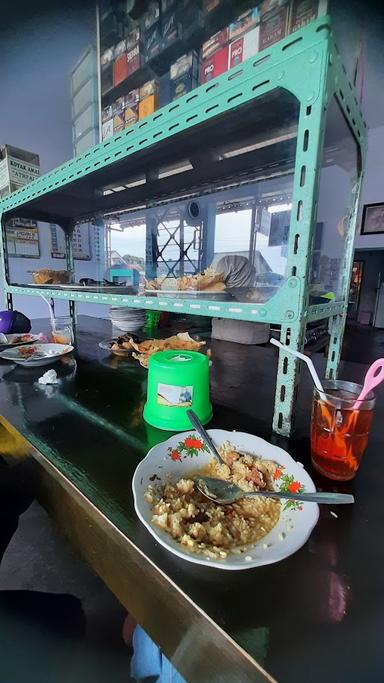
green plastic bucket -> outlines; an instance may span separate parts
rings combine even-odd
[[[209,396],[209,362],[208,357],[198,352],[169,350],[154,354],[149,361],[148,376],[147,399],[144,409],[144,419],[151,425],[163,430],[174,431],[182,431],[192,427],[187,415],[187,410],[192,408],[204,425],[212,418],[212,407]]]

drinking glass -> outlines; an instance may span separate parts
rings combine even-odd
[[[354,478],[358,469],[368,441],[368,436],[373,414],[375,399],[373,391],[361,402],[358,409],[352,409],[362,389],[361,385],[350,382],[338,380],[328,380],[323,382],[324,393],[315,388],[312,408],[311,431],[311,449],[312,461],[314,468],[324,475],[335,480],[349,480]]]
[[[62,316],[53,319],[52,340],[53,343],[64,344],[69,345],[73,344],[73,324],[71,316]]]

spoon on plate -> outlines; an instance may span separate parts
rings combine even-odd
[[[353,495],[328,492],[315,492],[295,494],[287,492],[265,491],[245,492],[235,484],[220,479],[202,476],[199,476],[194,479],[196,487],[206,497],[218,504],[230,504],[235,502],[244,498],[258,497],[258,496],[306,502],[315,502],[321,504],[345,504],[354,503],[354,499]]]
[[[189,419],[191,423],[211,452],[214,457],[222,464],[226,464],[218,451],[211,438],[203,426],[200,420],[194,411],[190,409],[186,411]]]

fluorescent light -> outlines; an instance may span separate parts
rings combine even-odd
[[[285,204],[280,204],[272,205],[267,208],[268,212],[272,214],[275,213],[283,212],[291,210],[292,206],[292,203],[287,203]]]

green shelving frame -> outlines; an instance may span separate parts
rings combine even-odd
[[[266,50],[125,130],[3,199],[0,203],[2,258],[8,306],[12,308],[12,294],[41,295],[76,302],[118,305],[271,323],[281,325],[281,340],[302,351],[307,322],[329,318],[330,341],[327,368],[327,376],[336,377],[346,316],[356,217],[365,156],[366,128],[353,87],[348,79],[335,43],[329,17],[322,17]],[[225,115],[233,115],[243,107],[260,107],[268,94],[277,91],[292,94],[299,102],[299,112],[286,280],[275,296],[263,304],[202,300],[197,297],[182,300],[164,296],[150,297],[58,288],[51,289],[12,285],[9,281],[9,267],[5,244],[5,223],[16,215],[59,224],[67,234],[67,265],[73,266],[69,235],[76,222],[135,206],[139,200],[149,202],[178,192],[178,177],[148,181],[145,188],[104,195],[98,190],[108,182],[117,182],[129,171],[145,168],[149,162],[165,156],[175,149],[174,141],[184,145],[202,125],[213,125]],[[343,293],[330,303],[309,305],[311,259],[315,230],[318,191],[325,132],[325,110],[335,97],[358,147],[360,158],[359,171],[345,236],[343,260]],[[299,368],[295,359],[280,352],[273,425],[275,432],[290,435]]]

